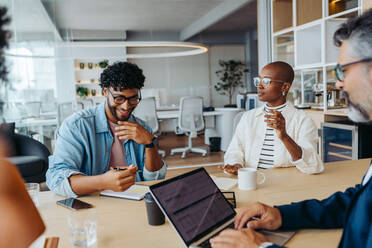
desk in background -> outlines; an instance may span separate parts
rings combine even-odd
[[[172,119],[177,119],[178,117],[179,111],[175,110],[170,110],[172,111],[157,111],[157,116],[159,120]],[[219,115],[223,113],[219,111],[209,111],[207,112],[203,112],[203,116],[205,117]]]
[[[339,162],[325,164],[325,172],[318,175],[307,175],[300,172],[295,168],[278,168],[265,171],[267,179],[256,191],[240,191],[235,187],[238,208],[257,201],[261,201],[268,204],[284,204],[311,198],[323,199],[335,192],[360,183],[364,174],[369,167],[370,159]],[[98,247],[112,248],[121,247],[158,247],[167,248],[184,247],[179,236],[168,221],[162,226],[148,226],[144,201],[136,201],[105,197],[96,194],[82,197],[80,199],[94,205],[98,218]],[[39,210],[47,227],[45,236],[60,236],[60,247],[71,247],[66,217],[70,210],[56,205],[56,201],[63,198],[50,192],[41,192]],[[286,247],[337,247],[342,231],[341,229],[331,229],[329,230],[300,230],[289,242]],[[215,167],[206,167],[208,172],[217,176],[225,176]],[[172,176],[190,170],[171,170]]]
[[[37,127],[38,129],[39,137],[40,135],[39,141],[44,144],[45,144],[44,135],[44,128],[48,126],[55,126],[55,128],[57,128],[58,122],[57,117],[53,117],[47,116],[49,117],[31,118],[22,119],[20,120],[15,122],[15,127],[18,128],[26,128]]]
[[[205,117],[205,125],[206,129],[214,129],[219,137],[221,137],[221,150],[226,152],[228,145],[229,145],[233,135],[233,122],[235,115],[242,111],[242,109],[234,108],[216,108],[215,111],[203,112],[203,116]],[[157,111],[157,115],[160,123],[160,131],[165,132],[174,132],[178,123],[178,110],[173,110],[171,111]]]
[[[159,111],[166,111],[179,110],[179,105],[173,104],[171,105],[161,105],[156,107],[156,110]]]
[[[178,125],[178,117],[179,111],[177,110],[174,110],[170,111],[157,111],[157,116],[159,120],[159,128],[161,132],[176,132],[176,128]],[[204,119],[205,123],[205,128],[208,129],[215,129],[216,127],[216,116],[223,114],[221,113],[223,112],[215,111],[210,111],[208,112],[203,112]]]

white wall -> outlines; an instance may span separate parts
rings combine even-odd
[[[204,105],[209,105],[210,99],[209,88],[208,57],[208,53],[198,55],[168,58],[154,58],[132,59],[127,60],[138,65],[143,71],[146,77],[145,88],[153,88],[160,89],[160,104],[165,105],[178,104],[181,96],[195,95],[204,97]],[[129,48],[126,53],[137,53],[164,52],[179,51],[179,49],[161,48],[152,49],[146,48]]]
[[[229,46],[212,46],[207,53],[191,56],[168,58],[156,58],[134,59],[127,60],[136,64],[143,70],[146,77],[145,88],[155,88],[160,89],[160,103],[164,105],[178,104],[180,97],[190,95],[196,95],[204,97],[204,105],[208,106],[212,105],[216,107],[221,107],[229,102],[227,97],[218,95],[213,86],[218,80],[214,73],[219,69],[218,60],[222,59],[227,60],[232,59],[245,61],[245,49],[244,45],[233,45]],[[162,49],[136,48],[129,48],[126,53],[141,53],[162,52]],[[168,48],[163,50],[168,52],[173,50]],[[235,103],[235,96],[233,100]]]

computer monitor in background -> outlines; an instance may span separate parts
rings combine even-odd
[[[258,107],[261,105],[259,100],[258,97],[257,93],[246,93],[244,94],[241,93],[237,94],[237,107],[243,109],[247,111]]]

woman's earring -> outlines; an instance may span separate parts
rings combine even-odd
[[[282,95],[285,96],[286,94],[286,92],[282,92]]]

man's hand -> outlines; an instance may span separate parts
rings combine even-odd
[[[248,207],[237,209],[237,214],[235,218],[235,229],[241,229],[245,227],[255,229],[260,229],[275,230],[279,228],[282,224],[282,219],[280,211],[276,208],[257,202],[252,205]]]
[[[143,127],[140,125],[136,123],[125,121],[118,121],[119,126],[115,128],[115,136],[118,136],[120,140],[129,139],[133,140],[138,143],[143,145],[150,144],[151,142],[154,137],[154,135],[152,134]]]
[[[134,184],[136,179],[136,175],[137,169],[134,165],[130,165],[127,170],[110,170],[103,174],[102,173],[101,182],[101,186],[102,190],[111,190],[119,192],[124,191]]]
[[[231,165],[219,166],[219,169],[223,170],[229,173],[234,175],[238,175],[238,170],[243,167],[239,164],[234,164],[236,165]]]
[[[248,229],[235,230],[231,229],[227,229],[223,231],[217,236],[211,239],[210,242],[212,247],[215,248],[255,248],[259,246],[262,242],[267,242],[267,239],[261,234],[253,230],[248,228]]]
[[[270,111],[268,112],[272,114],[267,114],[263,116],[267,119],[263,120],[267,123],[267,126],[272,128],[276,130],[277,134],[279,139],[282,139],[287,135],[286,130],[286,123],[285,119],[281,113],[275,110],[274,111]]]

